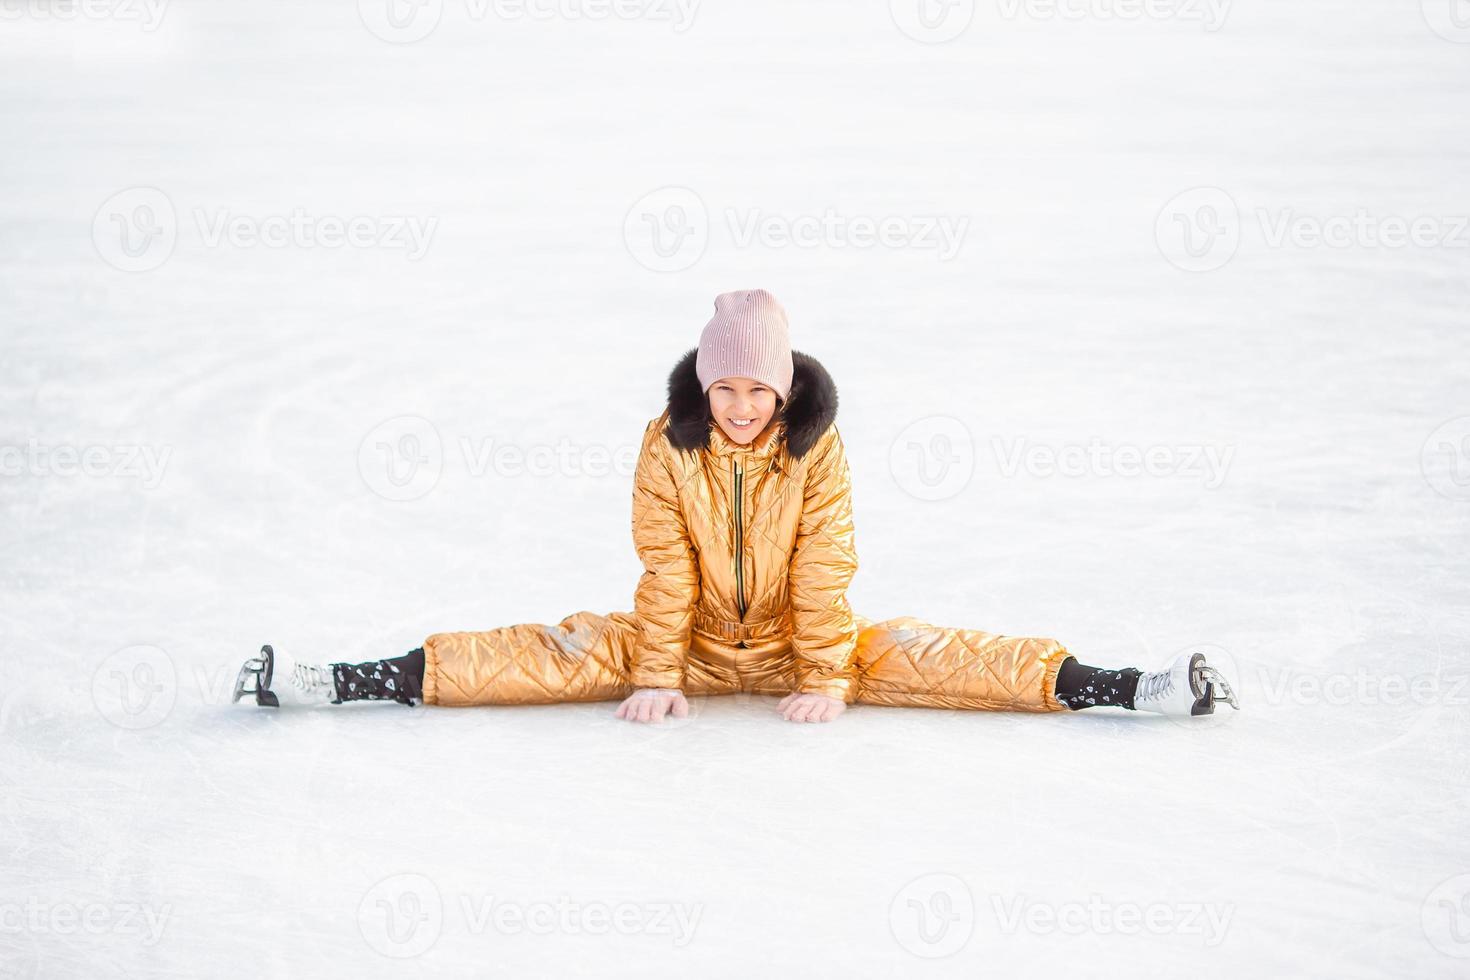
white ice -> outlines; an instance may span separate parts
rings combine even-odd
[[[380,3],[103,0],[73,5],[7,0],[0,23],[0,625],[0,974],[6,977],[399,976],[1464,976],[1470,951],[1470,356],[1470,231],[1470,20],[1448,0],[1241,2],[1159,1],[1133,19],[1128,1],[981,2],[963,33],[936,44],[902,2],[732,2],[632,4],[633,16],[516,16],[514,4],[424,0],[439,26],[415,43],[414,6],[390,23]],[[689,722],[644,728],[616,721],[612,703],[464,710],[376,704],[274,711],[229,702],[235,668],[264,641],[320,661],[393,657],[434,633],[629,609],[639,569],[630,537],[630,453],[721,290],[770,288],[791,312],[794,342],[832,370],[855,484],[858,612],[1058,638],[1088,664],[1151,666],[1196,645],[1236,672],[1244,711],[1189,725],[1110,709],[1056,716],[856,707],[830,726],[787,724],[764,697],[698,702]],[[936,247],[740,238],[752,216],[779,228],[825,216],[964,229],[953,256]],[[374,246],[249,239],[273,215],[364,220]],[[1171,201],[1198,187],[1187,212],[1239,244],[1185,271]],[[688,201],[706,249],[660,259],[644,241],[646,208],[671,227]],[[1086,457],[1093,446],[1157,451],[1152,476]],[[379,443],[430,461],[404,488],[389,482]],[[432,228],[419,255],[391,233],[395,216]],[[1353,222],[1337,246],[1302,237],[1337,218]],[[1396,220],[1425,236],[1398,248],[1379,237]],[[1047,473],[1046,452],[1081,458],[1081,474]],[[517,470],[515,453],[554,454],[537,473]]]

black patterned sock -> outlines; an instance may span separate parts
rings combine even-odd
[[[412,706],[416,698],[421,700],[425,660],[423,649],[418,648],[401,657],[355,664],[331,663],[335,685],[336,703],[355,700],[391,700]]]
[[[1133,709],[1135,693],[1141,673],[1136,667],[1117,670],[1082,665],[1074,658],[1068,657],[1060,667],[1057,676],[1055,694],[1058,700],[1074,711],[1088,707],[1110,705]]]

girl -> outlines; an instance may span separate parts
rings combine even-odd
[[[1217,699],[1238,708],[1229,683],[1200,653],[1186,653],[1154,673],[1082,666],[1056,640],[1004,636],[967,628],[935,626],[907,616],[875,623],[852,612],[845,593],[857,567],[848,467],[836,425],[837,389],[819,361],[789,347],[786,311],[769,292],[758,289],[721,293],[698,345],[680,359],[669,377],[666,410],[646,426],[635,474],[631,529],[643,569],[631,612],[574,612],[556,625],[520,624],[483,631],[433,634],[407,656],[359,664],[287,664],[296,703],[384,700],[451,706],[548,703],[621,699],[616,717],[643,723],[688,715],[686,696],[748,692],[782,696],[777,708],[789,722],[830,722],[851,703],[1040,712],[1108,705],[1180,716],[1211,714]],[[241,668],[234,699],[254,693],[257,703],[276,707],[274,650],[269,645]]]

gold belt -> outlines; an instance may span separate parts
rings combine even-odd
[[[745,641],[765,638],[779,634],[789,621],[789,615],[785,614],[764,621],[744,623],[721,620],[696,610],[693,617],[693,628],[704,634],[731,641]]]

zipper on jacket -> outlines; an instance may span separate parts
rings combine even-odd
[[[741,620],[743,620],[746,610],[743,582],[743,514],[742,510],[743,486],[743,471],[736,459],[732,458],[732,467],[734,478],[734,488],[735,500],[734,513],[736,524],[736,572],[737,596]]]

